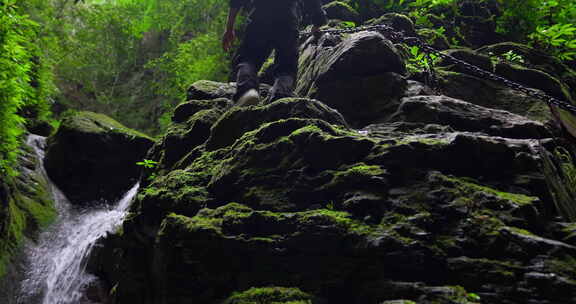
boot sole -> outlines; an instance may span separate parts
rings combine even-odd
[[[258,105],[260,101],[260,97],[256,94],[248,93],[243,96],[237,101],[236,106],[244,107],[245,106],[249,106]]]

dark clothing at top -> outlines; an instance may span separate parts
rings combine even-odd
[[[297,25],[296,23],[298,19],[297,6],[298,1],[302,4],[305,12],[310,18],[312,24],[320,26],[326,24],[326,17],[324,12],[321,7],[321,0],[257,0],[252,0],[254,9],[251,14],[251,20],[270,24],[286,24]],[[239,9],[252,1],[250,0],[230,0],[230,7]]]
[[[279,98],[291,96],[297,74],[298,58],[298,25],[297,0],[253,0],[253,9],[249,17],[249,22],[236,59],[238,72],[237,77],[237,87],[236,100],[250,89],[258,89],[259,84],[257,74],[263,63],[274,49],[275,51],[275,82],[270,94],[269,101],[273,101]],[[322,25],[326,23],[326,17],[319,0],[299,0],[303,4],[304,12],[314,25]],[[230,8],[240,8],[250,0],[230,0]]]

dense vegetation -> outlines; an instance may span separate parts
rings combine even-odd
[[[89,110],[103,112],[124,122],[129,126],[153,133],[158,132],[158,120],[164,112],[183,97],[187,83],[203,78],[223,79],[228,62],[219,47],[219,33],[225,12],[226,1],[205,0],[191,1],[170,0],[166,1],[150,0],[143,1],[129,0],[100,1],[96,0],[77,1],[55,0],[46,2],[32,0],[38,4],[29,6],[33,17],[45,26],[58,42],[59,48],[47,50],[56,62],[55,72],[60,90],[58,101],[62,108]]]
[[[385,12],[396,12],[408,14],[418,25],[427,27],[434,25],[434,19],[448,19],[453,23],[457,24],[458,6],[464,5],[468,2],[482,2],[490,9],[486,17],[496,19],[497,25],[496,32],[503,35],[506,40],[525,43],[543,49],[565,61],[572,61],[576,59],[576,2],[569,0],[554,0],[548,1],[526,0],[479,0],[473,1],[455,0],[352,0],[349,3],[365,17],[376,17]],[[450,41],[456,45],[460,44],[460,40]],[[436,28],[437,31],[444,32],[445,28]]]
[[[67,110],[90,110],[107,114],[129,126],[153,134],[158,134],[167,124],[169,110],[183,98],[187,85],[198,79],[226,80],[229,70],[230,55],[220,49],[220,37],[227,10],[226,0],[25,0],[6,0],[0,6],[0,142],[0,167],[5,174],[9,172],[27,119],[29,125],[50,118],[50,106],[55,115]],[[477,0],[496,10],[487,11],[487,18],[495,18],[497,25],[496,32],[505,40],[521,42],[543,49],[566,63],[574,64],[576,57],[576,3],[569,0],[538,1],[534,0]],[[406,13],[420,27],[432,28],[435,33],[440,35],[446,32],[456,33],[460,30],[457,7],[468,2],[461,0],[348,0],[348,4],[360,14],[360,22],[388,12]],[[450,35],[449,43],[453,46],[471,46],[457,35]],[[438,19],[448,20],[447,25],[437,25]]]
[[[40,46],[44,39],[40,34],[40,25],[27,18],[17,6],[13,0],[9,0],[0,5],[0,175],[14,175],[12,165],[16,159],[21,135],[27,118],[38,120],[46,119],[49,115],[49,98],[53,91],[51,66],[46,57],[42,54]]]

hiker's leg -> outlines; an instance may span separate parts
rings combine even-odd
[[[275,39],[274,44],[276,52],[276,65],[277,63],[275,82],[270,93],[269,103],[278,99],[292,96],[298,69],[298,30],[295,28],[290,28],[283,32],[279,39]]]
[[[238,72],[237,73],[237,82],[236,80],[237,86],[236,93],[234,97],[234,101],[237,101],[239,97],[251,89],[255,89],[258,90],[259,84],[258,80],[256,67],[254,63],[246,61],[238,64],[237,67]]]
[[[260,30],[257,24],[251,23],[247,27],[245,36],[239,48],[237,62],[237,90],[234,98],[235,102],[238,98],[251,89],[259,90],[259,80],[257,74],[263,63],[267,59],[270,54],[272,49],[270,40],[265,35],[261,28]]]

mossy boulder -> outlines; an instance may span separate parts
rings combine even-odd
[[[376,18],[372,19],[365,22],[366,25],[374,25],[383,24],[388,25],[399,31],[401,31],[407,36],[415,36],[416,34],[414,22],[407,16],[402,14],[394,13],[388,13]]]
[[[242,292],[236,292],[222,303],[225,304],[256,304],[260,303],[265,304],[310,304],[314,303],[312,300],[312,296],[296,288],[276,287],[263,287],[261,288],[251,288]]]
[[[224,95],[216,93],[182,105],[166,138],[179,138],[170,145],[156,145],[154,155],[162,159],[159,167],[151,169],[120,231],[106,238],[90,269],[106,282],[114,302],[160,303],[291,302],[316,303],[467,303],[523,304],[528,299],[535,303],[570,303],[576,301],[576,287],[574,283],[576,244],[569,236],[576,228],[559,222],[554,203],[556,185],[563,179],[552,180],[548,175],[560,175],[554,166],[543,171],[545,153],[565,144],[548,138],[548,130],[533,119],[546,120],[546,105],[515,93],[496,83],[467,74],[448,63],[437,69],[442,92],[458,99],[435,95],[424,84],[404,79],[404,62],[393,45],[376,32],[362,32],[350,35],[323,35],[320,39],[309,38],[301,44],[300,71],[297,93],[311,98],[286,98],[266,105],[232,108]],[[488,69],[497,69],[494,60],[467,49],[447,52]]]
[[[391,294],[396,294],[396,299],[383,301],[379,304],[452,304],[456,303],[463,304],[476,304],[481,303],[481,298],[477,294],[468,292],[460,286],[428,286],[419,282],[378,282],[374,284],[374,288],[388,289]]]
[[[367,139],[349,136],[347,131],[339,130],[321,121],[290,119],[264,125],[261,129],[248,133],[232,146],[228,158],[223,161],[207,186],[219,201],[235,200],[244,202],[256,208],[264,208],[274,210],[304,210],[338,193],[338,186],[370,179],[374,177],[373,181],[364,186],[368,187],[382,186],[386,184],[384,171],[373,171],[381,174],[368,172],[366,177],[360,174],[350,179],[337,179],[334,175],[341,171],[346,171],[369,153],[375,143]],[[280,133],[275,130],[282,130],[287,133]],[[256,147],[251,145],[256,142]]]
[[[496,73],[506,78],[534,89],[539,89],[548,94],[554,97],[569,103],[573,103],[573,98],[567,86],[556,78],[546,72],[517,65],[505,63],[498,63],[495,68]]]
[[[211,130],[211,134],[205,146],[210,150],[215,150],[232,144],[245,133],[256,129],[266,122],[272,122],[284,119],[295,118],[306,118],[322,120],[345,128],[347,124],[342,115],[333,109],[316,100],[297,98],[285,98],[263,107],[253,108],[243,108],[237,107],[225,113],[214,125]]]
[[[179,161],[196,147],[202,144],[209,138],[212,126],[219,120],[222,115],[232,107],[232,102],[228,99],[222,98],[211,100],[190,100],[181,104],[176,107],[172,116],[172,123],[165,134],[152,148],[146,157],[158,162],[157,169],[169,170]],[[146,170],[145,176],[149,177],[148,172],[152,170]]]
[[[361,272],[361,265],[351,265],[347,261],[356,254],[360,254],[363,250],[358,247],[363,235],[369,234],[372,228],[350,218],[348,213],[328,210],[315,210],[285,214],[266,211],[257,211],[242,205],[232,203],[215,209],[202,209],[195,217],[186,217],[174,214],[167,216],[162,224],[160,237],[156,246],[154,272],[164,278],[158,291],[159,297],[156,301],[173,303],[194,297],[198,303],[208,303],[213,298],[230,292],[264,284],[274,284],[283,285],[289,282],[295,283],[306,281],[306,290],[320,290],[326,288],[338,281],[345,280],[353,272]],[[213,276],[213,272],[233,268],[234,276]],[[204,248],[201,250],[182,250],[178,248]],[[186,283],[189,279],[197,283],[192,286]],[[233,251],[222,251],[218,248],[228,248]],[[255,267],[266,271],[254,272]]]
[[[208,100],[220,98],[224,98],[232,100],[234,95],[236,91],[236,83],[225,83],[207,80],[200,80],[195,82],[188,88],[186,100]],[[259,89],[261,97],[265,98],[268,94],[270,87],[270,85],[262,84]],[[233,72],[233,79],[235,80],[235,75]]]
[[[142,190],[131,209],[131,215],[106,251],[110,257],[100,274],[114,286],[114,297],[119,301],[130,299],[143,303],[178,303],[188,301],[207,303],[224,300],[225,295],[256,286],[296,286],[315,298],[354,303],[378,303],[400,299],[425,303],[475,303],[478,297],[489,301],[529,294],[521,286],[527,286],[543,298],[552,297],[544,286],[565,287],[571,291],[561,297],[562,301],[574,297],[571,285],[561,285],[565,277],[541,281],[542,275],[532,273],[538,256],[547,255],[547,259],[567,263],[575,247],[552,238],[553,233],[541,224],[541,218],[547,211],[542,201],[549,199],[545,181],[539,174],[538,156],[533,153],[532,139],[514,139],[458,130],[468,125],[447,119],[424,122],[398,116],[398,121],[373,125],[359,132],[347,128],[314,101],[303,99],[285,99],[266,106],[241,108],[226,113],[211,129],[211,138],[217,131],[224,139],[231,132],[218,131],[217,125],[227,120],[241,122],[250,117],[259,117],[245,131],[208,149],[209,141],[196,147],[169,172],[156,178]],[[451,111],[463,113],[460,120],[465,121],[468,116],[505,121],[510,114],[476,107],[466,110],[465,103],[442,97],[428,110],[440,115]],[[486,263],[477,275],[483,282],[473,282],[462,273],[471,258]],[[467,110],[481,113],[466,114]]]
[[[415,96],[402,99],[402,103],[397,112],[393,114],[389,121],[395,121],[414,122],[430,124],[446,125],[457,131],[481,132],[495,136],[501,136],[509,138],[544,138],[550,135],[543,124],[538,122],[529,120],[522,116],[505,111],[487,108],[444,96]]]
[[[45,167],[50,177],[60,188],[71,202],[75,204],[84,204],[98,200],[112,200],[119,197],[138,180],[141,168],[135,163],[143,160],[148,150],[154,143],[153,139],[143,134],[130,129],[104,115],[91,112],[74,112],[64,117],[58,130],[48,141],[48,148],[45,161]]]
[[[547,73],[557,78],[567,82],[573,89],[576,82],[576,75],[574,69],[564,64],[558,59],[543,52],[523,44],[511,42],[502,42],[502,43],[487,45],[475,50],[479,53],[489,56],[497,56],[505,58],[507,53],[514,54],[522,59],[525,64]]]
[[[189,88],[187,92],[187,100],[206,100],[219,98],[223,98],[232,99],[236,89],[234,83],[224,83],[206,80],[201,80],[192,84]]]
[[[300,95],[318,99],[342,113],[350,124],[355,127],[365,126],[396,106],[406,86],[406,81],[402,75],[407,71],[404,62],[395,46],[378,33],[365,31],[353,34],[333,46],[329,37],[324,36],[316,45],[311,39],[301,48],[300,65],[301,75],[297,84],[296,93]]]
[[[189,119],[195,114],[203,110],[210,110],[216,108],[222,109],[226,109],[232,106],[231,100],[224,98],[216,98],[218,99],[198,100],[189,100],[180,104],[175,108],[171,119],[173,123],[181,123],[185,122]]]
[[[567,84],[561,81],[552,74],[533,68],[529,68],[521,64],[499,60],[493,52],[497,50],[500,52],[512,46],[497,45],[492,48],[485,48],[482,53],[470,50],[461,49],[446,51],[446,54],[468,63],[485,71],[493,73],[531,89],[537,89],[560,100],[572,103],[573,97]],[[439,63],[443,68],[440,72],[440,87],[447,90],[442,92],[450,96],[481,104],[481,99],[497,101],[503,105],[511,103],[505,101],[512,99],[516,100],[521,94],[505,86],[503,82],[489,80],[466,68],[462,64],[452,62],[448,60],[444,60]],[[542,104],[539,108],[534,101],[528,103],[528,112],[532,112],[534,116],[550,117],[544,101],[538,101]],[[529,54],[527,50],[518,45],[514,49],[524,50],[516,55]],[[525,111],[521,113],[515,111],[510,108],[504,108],[523,115],[530,114]],[[543,60],[533,54],[535,60]],[[470,83],[473,79],[479,79],[476,83]],[[531,97],[525,96],[525,100],[529,101]],[[471,78],[466,80],[459,78]]]
[[[533,98],[515,90],[506,87],[499,83],[484,79],[480,77],[467,74],[441,69],[437,73],[440,90],[444,95],[459,99],[485,107],[504,110],[541,122],[546,122],[552,117],[548,106],[545,102],[538,99]]]
[[[359,22],[360,16],[357,11],[345,2],[339,1],[334,1],[327,4],[322,7],[326,11],[327,18],[332,19],[336,19],[344,21]]]

